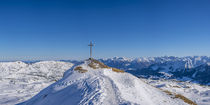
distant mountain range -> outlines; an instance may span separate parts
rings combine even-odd
[[[105,59],[98,59],[102,62],[109,66],[121,69],[134,75],[138,77],[151,78],[157,79],[159,78],[174,79],[199,83],[199,84],[210,85],[210,57],[204,56],[195,56],[179,57],[169,56],[166,56],[162,57],[149,57],[147,58],[143,57],[130,59],[132,58],[117,57]]]

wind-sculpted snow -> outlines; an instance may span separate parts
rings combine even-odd
[[[158,80],[148,79],[142,79],[149,84],[161,89],[171,91],[169,92],[173,92],[177,94],[180,94],[188,98],[199,105],[210,105],[210,87],[208,86],[202,86],[198,84],[194,83],[184,82],[173,80],[168,80],[162,79]]]
[[[86,61],[82,64],[77,66],[81,69],[87,70],[87,72],[82,72],[82,73],[75,69],[75,67],[68,71],[68,73],[60,80],[41,91],[41,92],[29,100],[19,104],[20,105],[186,105],[183,101],[178,99],[174,99],[158,89],[151,86],[145,83],[136,77],[130,74],[123,72],[116,72],[111,69],[113,68],[104,67],[106,68],[94,68],[90,67],[90,61]]]
[[[1,71],[0,76],[1,78],[11,75],[16,72],[17,72],[23,68],[27,67],[28,65],[20,61],[16,61],[18,62],[4,62],[0,63],[0,73]]]
[[[31,64],[27,64],[23,62],[19,61],[15,62],[1,62],[0,65],[0,91],[0,105],[13,105],[32,97],[34,95],[44,88],[53,83],[61,78],[62,78],[64,72],[72,67],[73,65],[74,64],[70,63],[55,61],[44,61]]]
[[[210,57],[202,56],[194,56],[192,57],[158,57],[138,58],[131,59],[127,58],[116,58],[118,57],[107,59],[100,59],[102,62],[109,66],[119,68],[133,74],[134,75],[140,77],[166,78],[171,79],[186,80],[186,78],[188,78],[187,80],[198,83],[203,84],[210,84],[210,74]]]

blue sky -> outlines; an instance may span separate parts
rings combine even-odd
[[[210,7],[210,0],[56,0],[0,0],[0,59],[24,59],[28,58],[47,59],[84,59],[89,57],[89,49],[87,45],[91,40],[95,42],[94,55],[97,58],[103,58],[117,56],[133,57],[152,56],[180,56],[205,55],[210,56]]]

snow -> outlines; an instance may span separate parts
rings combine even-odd
[[[55,61],[45,61],[39,62],[32,64],[27,64],[23,62],[19,61],[16,62],[1,62],[0,65],[0,91],[0,105],[13,105],[26,100],[32,97],[43,89],[61,78],[62,78],[64,72],[72,67],[74,65],[71,63]]]
[[[167,90],[184,96],[195,102],[199,105],[210,105],[210,87],[201,85],[195,83],[197,82],[192,83],[188,82],[194,78],[190,78],[183,76],[174,80],[163,79],[159,78],[161,80],[141,79],[137,78],[130,74],[126,73],[118,73],[114,72],[110,69],[104,68],[97,69],[93,69],[87,66],[89,62],[79,65],[88,70],[88,72],[84,73],[79,73],[73,70],[75,66],[72,63],[56,61],[44,61],[38,62],[31,64],[29,64],[19,61],[15,62],[0,62],[0,105],[12,105],[23,102],[22,104],[33,105],[41,104],[45,105],[53,105],[53,103],[57,103],[59,105],[70,103],[73,104],[101,104],[105,105],[114,104],[125,104],[160,105],[168,104],[177,105],[181,105],[185,104],[182,100],[176,99],[172,99],[171,97],[164,93],[159,89]],[[178,71],[185,67],[190,68],[194,68],[198,66],[202,68],[198,68],[199,71],[203,71],[206,69],[200,66],[201,64],[210,65],[210,57],[204,57],[185,57],[181,58],[175,57],[161,57],[141,58],[131,59],[123,57],[119,57],[114,59],[107,59],[105,62],[113,63],[112,67],[122,68],[128,71],[134,71],[148,66],[154,64],[154,65],[150,66],[154,71],[158,68],[164,68],[160,72],[167,77],[171,77],[170,71]],[[191,76],[196,78],[198,72],[194,72]],[[205,84],[210,86],[210,83]],[[65,71],[64,77],[62,76]],[[38,94],[35,96],[33,95]]]
[[[82,64],[78,66],[83,68],[81,69],[89,70],[84,73],[80,73],[73,68],[67,71],[62,79],[51,85],[43,90],[38,94],[29,100],[19,104],[20,105],[128,105],[166,105],[185,105],[186,103],[179,99],[174,99],[169,96],[165,93],[158,89],[147,84],[138,78],[132,75],[127,73],[115,72],[110,68],[103,68],[93,69],[87,65],[91,62],[90,61],[86,61]]]
[[[166,90],[173,92],[177,94],[180,94],[186,97],[195,102],[199,105],[210,105],[210,87],[208,86],[202,86],[198,84],[194,83],[187,82],[183,82],[174,80],[164,80],[166,79],[160,80],[144,79],[144,81],[151,85],[161,89]]]
[[[190,59],[188,59],[185,65],[185,69],[186,68],[190,69],[193,68],[192,60]],[[196,64],[195,62],[194,64]],[[196,58],[195,57],[195,59],[196,59]]]

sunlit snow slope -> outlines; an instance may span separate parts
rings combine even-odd
[[[41,92],[32,98],[27,101],[19,104],[22,105],[127,105],[131,104],[134,105],[138,104],[143,105],[183,105],[187,104],[181,100],[172,98],[165,93],[156,88],[149,85],[132,75],[121,71],[117,69],[106,66],[101,63],[96,62],[91,60],[88,60],[83,63],[65,72],[64,77],[60,80],[41,91]]]
[[[30,98],[39,92],[44,88],[48,86],[58,80],[62,78],[64,72],[72,67],[74,65],[71,63],[55,61],[43,61],[31,64],[29,64],[19,61],[15,62],[1,62],[0,65],[0,105],[13,105],[26,100]]]

